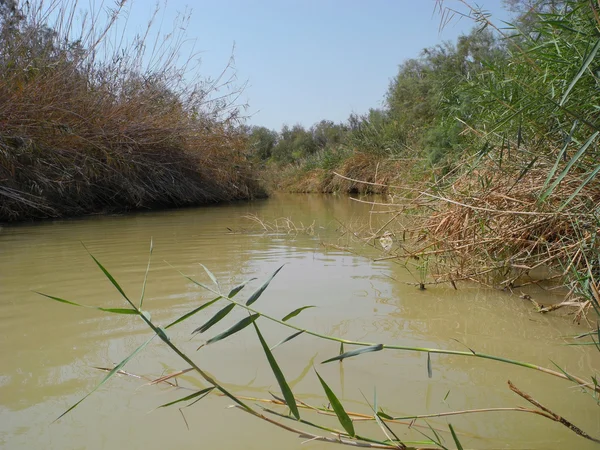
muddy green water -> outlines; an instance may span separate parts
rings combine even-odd
[[[81,241],[113,274],[132,298],[139,298],[151,237],[155,248],[144,304],[158,324],[165,324],[211,298],[170,267],[210,283],[198,262],[210,267],[226,289],[250,277],[264,278],[282,263],[287,263],[256,305],[259,309],[279,317],[307,303],[318,306],[291,320],[320,333],[356,340],[463,350],[467,348],[551,367],[553,362],[583,377],[600,368],[598,353],[593,347],[566,347],[567,336],[585,331],[568,317],[536,314],[519,297],[464,284],[456,291],[439,285],[422,292],[405,282],[415,281],[403,268],[388,261],[373,262],[374,250],[359,247],[360,257],[321,244],[348,245],[349,239],[338,230],[339,225],[364,222],[371,207],[342,197],[280,195],[262,202],[69,220],[5,227],[0,231],[0,447],[4,449],[261,449],[332,448],[330,444],[308,442],[239,411],[227,408],[232,402],[213,395],[184,410],[189,430],[177,408],[153,409],[190,392],[162,386],[149,386],[142,380],[121,376],[115,378],[56,424],[53,420],[95,386],[104,375],[93,366],[109,366],[121,360],[150,335],[142,323],[131,316],[117,316],[55,303],[31,292],[40,291],[90,305],[125,307],[124,303],[81,246]],[[313,363],[350,411],[369,413],[361,392],[371,400],[376,386],[379,404],[392,415],[424,414],[460,409],[528,405],[507,389],[508,380],[593,435],[600,435],[600,411],[594,400],[568,383],[527,369],[473,358],[432,355],[433,378],[428,378],[426,354],[396,351],[371,353],[340,363],[318,364],[339,351],[335,343],[302,336],[273,351],[298,398],[317,405],[327,403],[312,369]],[[237,394],[265,398],[279,389],[252,329],[195,352],[203,337],[190,340],[190,332],[220,308],[216,306],[172,330],[171,336],[206,370]],[[430,420],[431,425],[444,430],[452,422],[469,448],[587,449],[596,447],[560,425],[537,416],[520,413],[494,412]],[[132,373],[155,376],[187,367],[156,340],[126,368]],[[242,217],[252,213],[268,220],[284,217],[305,225],[315,222],[315,236],[263,233]],[[260,320],[266,339],[272,345],[290,332]],[[396,434],[405,439],[423,439],[417,430],[430,434],[429,428],[395,426]],[[241,318],[241,314],[235,314],[206,334],[214,335]],[[375,426],[360,424],[358,432],[384,438]],[[204,386],[195,377],[182,377],[181,385]],[[539,303],[555,300],[539,292],[533,294]],[[240,294],[241,299],[259,285],[256,281]],[[254,227],[254,232],[230,233]],[[450,435],[442,433],[450,448]]]

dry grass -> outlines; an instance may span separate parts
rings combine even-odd
[[[271,221],[263,219],[253,214],[242,216],[251,222],[262,231],[266,233],[295,235],[300,234],[305,234],[311,236],[315,235],[315,220],[310,225],[306,225],[302,222],[296,223],[289,218],[284,217],[275,219]]]
[[[326,193],[324,186],[326,180],[330,178],[329,172],[319,168],[306,171],[299,167],[291,165],[278,172],[272,169],[267,169],[268,184],[273,190],[294,193]]]
[[[546,201],[540,203],[539,196],[543,190],[550,168],[541,163],[526,171],[514,160],[511,165],[505,164],[501,170],[491,162],[479,165],[474,169],[466,164],[445,177],[438,177],[435,184],[414,183],[387,185],[388,201],[375,203],[382,208],[375,212],[389,217],[384,226],[361,232],[364,241],[377,243],[383,232],[390,229],[395,244],[392,251],[381,259],[395,259],[420,272],[419,285],[450,283],[455,287],[458,280],[467,280],[510,291],[532,284],[545,288],[566,288],[564,303],[548,307],[537,306],[541,313],[567,306],[576,308],[576,320],[581,320],[592,305],[592,296],[597,290],[600,225],[597,220],[600,201],[600,187],[596,181],[580,189],[582,176],[575,171],[567,175]],[[373,185],[372,181],[346,178],[340,173],[337,177],[346,182]],[[571,201],[564,207],[565,202],[572,197]]]
[[[162,63],[150,70],[140,67],[143,41],[135,40],[130,47],[118,48],[108,57],[100,58],[100,46],[118,45],[108,41],[109,31],[122,12],[122,7],[110,13],[104,28],[96,23],[82,35],[79,48],[64,40],[69,36],[65,23],[75,5],[55,2],[51,6],[58,21],[49,25],[57,34],[44,36],[49,13],[39,5],[31,7],[15,29],[7,21],[1,22],[0,83],[0,221],[8,221],[93,213],[107,210],[179,206],[252,197],[260,192],[244,152],[245,139],[236,126],[239,110],[229,97],[214,100],[215,91],[230,84],[230,79],[209,80],[183,77],[190,67],[178,65],[170,52],[178,52],[177,47],[162,51]]]
[[[271,175],[272,180],[270,184],[277,190],[298,193],[327,193],[340,192],[354,194],[386,194],[390,192],[389,185],[394,184],[400,174],[406,174],[406,167],[411,167],[418,161],[413,159],[395,160],[367,153],[357,152],[342,161],[340,165],[332,171],[320,168],[304,171],[301,165],[291,165],[283,169],[279,174]],[[336,172],[342,176],[336,176]]]

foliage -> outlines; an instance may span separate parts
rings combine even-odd
[[[342,144],[343,144],[348,128],[346,124],[337,124],[329,120],[322,120],[311,127],[311,132],[318,148],[322,149],[327,148],[333,148]]]
[[[486,59],[478,63],[473,44],[464,39],[454,50],[448,45],[430,52],[421,60],[403,66],[392,88],[391,107],[406,99],[408,106],[397,107],[394,114],[423,133],[421,150],[431,163],[445,163],[444,170],[434,170],[428,182],[395,190],[401,210],[416,209],[423,212],[412,226],[418,230],[416,239],[404,244],[395,257],[409,261],[416,256],[428,261],[435,256],[430,265],[434,283],[474,280],[508,290],[542,281],[560,283],[567,288],[565,301],[550,308],[536,306],[542,313],[566,306],[576,308],[575,320],[579,322],[590,312],[598,311],[595,284],[599,278],[596,266],[600,253],[597,237],[600,230],[600,192],[597,175],[600,171],[598,144],[600,125],[598,121],[598,62],[600,20],[595,5],[580,1],[540,2],[538,9],[527,10],[527,20],[518,17],[510,31],[495,30],[503,36],[502,46],[490,47],[494,39],[483,39]],[[409,92],[433,92],[437,97],[437,110],[430,109],[423,119],[409,107],[415,101]],[[491,29],[495,26],[486,15],[473,8],[471,12],[481,25]],[[422,86],[434,86],[438,75],[439,81],[454,80],[452,88],[444,90],[443,83],[428,91]],[[401,230],[405,228],[404,217],[397,226]],[[539,269],[546,271],[540,280]]]
[[[460,134],[463,128],[456,118],[463,119],[472,115],[471,96],[462,89],[463,83],[475,77],[490,63],[503,64],[504,55],[497,40],[491,32],[474,29],[470,34],[459,37],[456,46],[448,42],[432,47],[424,49],[419,59],[410,59],[401,64],[397,75],[390,84],[387,95],[387,104],[390,116],[401,123],[412,144],[417,146],[435,163],[445,158],[445,154],[454,150],[462,141]]]
[[[526,29],[515,26],[506,41],[506,48],[508,64],[496,64],[488,67],[479,77],[469,80],[468,85],[475,110],[468,125],[476,129],[486,129],[489,139],[511,138],[525,144],[530,152],[552,159],[560,153],[564,143],[568,141],[568,150],[578,148],[591,134],[599,129],[596,100],[599,81],[596,71],[598,44],[598,20],[588,2],[570,1],[561,3],[561,9],[552,12],[538,13],[536,21],[532,21]],[[594,151],[594,145],[589,150]]]
[[[276,132],[264,127],[254,126],[249,133],[249,140],[248,144],[250,153],[258,160],[268,160],[272,156],[274,148],[277,142],[278,136]]]
[[[304,174],[316,169],[342,171],[345,164],[356,152],[371,156],[373,170],[382,157],[414,157],[414,147],[433,164],[448,164],[459,155],[466,142],[461,135],[465,128],[457,118],[463,120],[474,114],[471,95],[466,87],[467,81],[479,75],[491,61],[505,61],[505,54],[502,46],[490,31],[473,30],[470,34],[459,38],[457,44],[446,43],[423,50],[420,57],[408,60],[401,64],[397,75],[390,84],[386,97],[385,109],[372,109],[365,115],[351,114],[345,123],[337,125],[325,119],[306,130],[299,125],[292,127],[284,126],[271,156],[271,162],[301,166]],[[347,155],[343,161],[336,158],[335,167],[331,158],[324,159],[320,155],[342,154]],[[326,149],[322,154],[318,149]]]
[[[463,2],[477,26],[470,34],[460,37],[454,44],[448,42],[423,50],[420,56],[403,62],[388,89],[385,110],[373,110],[365,116],[350,115],[340,147],[345,147],[344,158],[325,163],[325,152],[291,158],[299,175],[291,185],[293,190],[367,192],[374,186],[386,192],[386,183],[397,186],[412,182],[399,196],[412,204],[416,189],[431,200],[416,199],[423,213],[423,228],[416,245],[408,253],[437,254],[443,271],[437,274],[437,282],[466,277],[509,289],[528,279],[530,270],[544,265],[553,280],[559,279],[572,288],[566,303],[579,307],[578,321],[595,301],[587,287],[592,273],[598,279],[594,266],[600,252],[596,239],[600,222],[598,176],[600,172],[598,99],[600,44],[600,12],[595,2],[510,0],[510,6],[518,14],[507,28],[497,28],[486,13]],[[396,160],[408,161],[390,178],[386,172]],[[570,302],[575,299],[583,300],[582,304]]]
[[[371,109],[367,115],[361,116],[352,114],[348,120],[350,129],[347,142],[354,150],[372,154],[390,156],[397,155],[402,152],[406,143],[405,129],[399,121],[386,111],[374,109]]]
[[[329,192],[333,190],[343,190],[354,191],[354,188],[332,180],[332,171],[340,171],[346,175],[359,176],[366,174],[371,177],[382,158],[405,153],[406,141],[404,132],[398,121],[392,120],[387,112],[382,110],[371,110],[369,114],[361,116],[352,114],[346,122],[337,124],[331,121],[323,120],[306,129],[298,124],[292,127],[284,125],[280,133],[261,127],[253,128],[250,135],[250,152],[253,158],[267,163],[264,177],[271,178],[270,185],[297,191],[308,191]],[[351,164],[360,161],[360,168]],[[275,136],[276,142],[274,146],[270,147]],[[265,148],[271,148],[271,152],[261,150]],[[259,140],[264,144],[253,144]],[[346,168],[353,169],[349,173]]]

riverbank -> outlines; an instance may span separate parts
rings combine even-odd
[[[173,33],[157,34],[162,40],[160,51],[150,50],[147,33],[128,40],[118,35],[125,30],[118,27],[127,14],[124,1],[114,11],[92,12],[99,15],[93,21],[76,24],[78,2],[57,2],[45,7],[3,8],[0,26],[0,222],[7,222],[72,216],[112,211],[188,206],[240,199],[249,199],[264,195],[247,155],[246,136],[241,127],[240,108],[236,101],[239,92],[229,78],[235,75],[231,62],[215,80],[199,72],[193,52],[189,60],[181,60],[178,55],[180,42],[186,39],[186,18],[175,24]],[[216,93],[227,86],[228,94]],[[81,35],[73,35],[79,27]]]
[[[276,192],[299,193],[316,193],[375,194],[383,195],[393,191],[393,186],[410,182],[417,184],[423,173],[419,168],[420,160],[410,158],[393,158],[361,152],[357,152],[333,165],[329,165],[325,167],[321,165],[309,164],[303,161],[293,164],[266,168],[263,172],[263,179],[268,190]]]
[[[563,308],[574,316],[573,320],[578,323],[593,319],[600,297],[598,290],[599,273],[597,265],[599,226],[593,205],[600,205],[600,192],[595,184],[581,185],[581,172],[565,173],[549,198],[540,203],[540,194],[551,185],[549,179],[552,168],[549,161],[538,161],[535,166],[529,165],[528,155],[515,155],[498,170],[496,166],[499,150],[490,150],[490,159],[486,164],[476,155],[457,161],[451,166],[425,167],[421,158],[407,159],[384,158],[357,152],[329,170],[321,168],[307,168],[307,164],[292,164],[272,172],[268,180],[273,189],[286,192],[368,194],[385,194],[387,198],[371,202],[379,214],[386,214],[389,219],[381,229],[373,230],[348,229],[354,234],[381,249],[380,239],[388,232],[394,245],[381,257],[395,260],[413,270],[417,275],[416,284],[424,288],[431,285],[446,284],[455,288],[458,281],[474,281],[486,286],[518,294],[531,303],[537,311],[544,313]],[[551,305],[542,299],[533,299],[525,292],[532,284],[562,291],[563,300]]]
[[[135,136],[126,129],[107,138],[98,134],[107,132],[103,123],[99,128],[82,131],[76,126],[70,127],[69,135],[46,135],[44,127],[30,126],[23,134],[7,136],[0,131],[0,171],[1,175],[0,196],[0,222],[8,222],[135,210],[191,206],[219,202],[262,197],[267,195],[253,175],[251,166],[244,158],[235,137],[224,134],[219,130],[209,130],[191,140],[184,136],[176,136],[170,144],[162,142],[168,130],[160,126],[145,128],[142,135]],[[90,142],[87,136],[95,133],[101,142]],[[140,123],[130,119],[127,126],[135,129]],[[214,142],[224,141],[213,149]],[[157,144],[150,141],[160,137]],[[66,127],[69,120],[60,122]],[[192,134],[193,128],[185,131]]]
[[[384,106],[361,116],[351,114],[346,122],[319,121],[309,128],[285,126],[273,135],[257,127],[251,137],[257,155],[274,174],[273,187],[293,192],[385,193],[391,221],[385,227],[399,247],[399,252],[388,257],[413,261],[430,276],[429,282],[454,284],[458,280],[471,280],[511,291],[541,281],[536,276],[541,268],[548,269],[543,281],[555,282],[568,290],[564,304],[577,308],[576,320],[582,320],[587,312],[600,312],[600,216],[599,151],[600,127],[597,110],[598,73],[594,68],[598,59],[600,16],[594,6],[573,0],[557,4],[543,2],[529,8],[516,4],[513,24],[508,29],[496,26],[490,18],[473,7],[466,6],[478,26],[468,35],[460,36],[455,42],[424,49],[419,56],[402,62],[386,93]]]

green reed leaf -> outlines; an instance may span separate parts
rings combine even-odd
[[[322,364],[338,360],[342,360],[351,357],[357,356],[364,353],[374,352],[382,350],[384,348],[383,344],[378,344],[371,346],[365,347],[355,350],[343,353],[339,355],[326,360],[321,363]]]
[[[256,279],[257,278],[253,277],[238,285],[231,289],[228,295],[228,298],[232,298],[236,296],[248,283]]]
[[[74,409],[91,395],[102,386],[111,378],[116,374],[134,357],[147,346],[150,342],[157,335],[154,335],[141,345],[132,353],[118,364],[103,378],[101,382],[97,385],[87,394],[81,399],[69,408],[53,421],[55,422],[57,421]]]
[[[594,46],[576,75],[572,80],[567,89],[563,95],[559,103],[560,107],[564,105],[567,99],[569,94],[575,85],[581,77],[585,72],[594,59],[596,54],[600,48],[600,38]]]
[[[552,168],[547,175],[545,182],[541,190],[543,192],[545,192],[548,185],[556,173],[561,162],[567,150],[568,146],[573,140],[573,135],[578,125],[578,121],[574,120],[573,124],[569,133],[566,138],[562,148],[555,160],[554,164]],[[540,201],[544,201],[544,198],[540,197]]]
[[[132,307],[136,308],[135,306],[125,293],[121,287],[116,280],[108,271],[89,251],[84,244],[84,247],[90,256],[101,270],[114,287],[115,287],[122,296]]]
[[[450,431],[454,441],[457,448],[457,450],[464,450],[462,446],[452,425],[450,424],[448,424]]]
[[[445,446],[444,446],[442,442],[442,438],[440,436],[436,431],[431,425],[429,422],[426,422],[427,425],[433,434],[434,434],[435,438],[422,434],[444,450],[450,450]]]
[[[107,308],[91,306],[81,304],[64,299],[46,294],[40,292],[34,291],[35,293],[45,297],[56,301],[74,306],[92,309],[110,313],[132,315],[139,315],[140,313],[138,310],[126,308]]]
[[[317,307],[313,305],[310,305],[308,306],[301,307],[291,312],[281,319],[284,322],[296,316],[301,312],[306,309],[313,308]]]
[[[275,272],[250,296],[246,302],[246,306],[249,306],[255,302],[262,294],[266,289],[270,283],[277,274],[283,267],[285,265],[281,265]]]
[[[391,434],[396,442],[402,444],[402,442],[389,426],[382,420],[378,413],[378,405],[376,388],[374,388],[373,405],[371,408],[374,414],[374,418],[377,423],[389,441],[392,441],[390,434]],[[398,448],[403,448],[399,446]],[[366,401],[366,396],[365,399]]]
[[[324,390],[333,410],[338,418],[339,421],[342,426],[351,437],[355,437],[355,432],[354,428],[353,423],[349,416],[338,399],[333,392],[315,369],[315,372]]]
[[[210,287],[202,283],[195,280],[189,276],[178,270],[173,266],[167,262],[168,265],[174,269],[183,277],[194,284],[218,295],[221,295],[221,293]]]
[[[199,400],[210,393],[210,392],[216,387],[213,386],[206,388],[196,392],[187,396],[174,401],[169,402],[159,406],[157,409],[160,408],[166,407],[182,402],[188,401],[193,399],[197,397],[201,397],[197,400]]]
[[[301,330],[287,337],[269,349],[272,351],[277,347],[291,340],[305,332],[305,330]]]
[[[185,314],[178,319],[175,320],[165,327],[165,330],[180,323],[206,308],[210,307],[209,306],[223,298],[224,297],[218,296],[220,297],[215,298],[208,302],[204,303],[204,304],[199,306],[188,313]]]
[[[222,298],[223,297],[219,296],[214,299],[185,314],[171,323],[164,328],[167,329],[191,317],[200,311],[210,306]]]
[[[150,270],[151,258],[153,251],[153,241],[151,238],[150,245],[149,256],[147,266],[144,277],[143,281],[141,294],[140,296],[139,308],[140,310],[143,306],[143,302],[145,295],[145,293],[147,282],[149,271]]]
[[[207,267],[202,264],[200,264],[203,268],[211,280],[216,286],[218,291],[220,291],[220,286],[216,277]]]
[[[580,192],[590,181],[594,180],[600,171],[600,163],[586,178],[582,183],[580,183],[576,189],[564,203],[559,207],[558,212],[562,211]]]
[[[205,345],[209,345],[213,343],[217,342],[230,336],[242,330],[255,321],[261,314],[254,314],[244,318],[228,329],[221,333],[208,340]]]
[[[132,309],[124,308],[105,308],[99,307],[95,309],[97,309],[101,311],[106,312],[118,314],[133,315],[139,315],[138,311]]]
[[[383,418],[387,420],[394,420],[394,417],[386,413],[382,410],[377,413],[379,417]]]
[[[427,366],[428,378],[432,378],[432,374],[431,357],[431,353],[429,352],[427,352]]]
[[[552,183],[549,187],[540,194],[541,201],[543,201],[549,197],[554,190],[556,188],[569,172],[574,164],[577,162],[586,151],[589,146],[594,142],[600,133],[600,131],[595,131],[588,139],[580,148],[576,153],[569,161],[566,166],[556,179]]]
[[[256,332],[270,366],[277,380],[287,405],[295,418],[298,420],[300,419],[300,414],[293,394],[283,374],[272,353],[262,335],[256,323],[253,323]]]
[[[231,312],[235,306],[235,304],[229,304],[220,310],[210,319],[204,324],[193,331],[192,334],[199,333],[203,333],[219,322]]]

